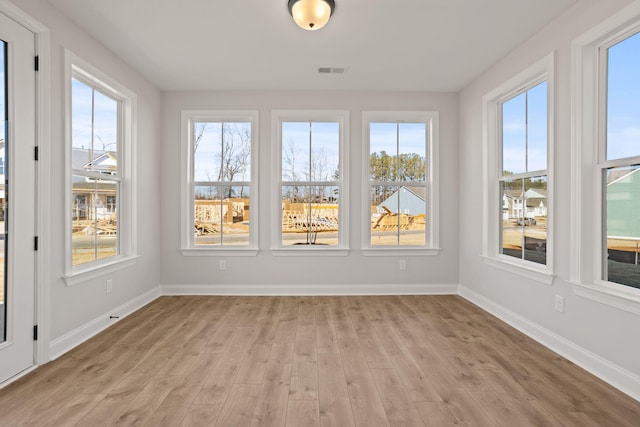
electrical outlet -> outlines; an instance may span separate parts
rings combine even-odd
[[[561,313],[565,312],[564,311],[564,297],[563,297],[559,295],[555,295],[555,304],[554,306],[555,310]]]
[[[226,270],[227,268],[226,261],[224,260],[220,260],[219,263],[219,270]]]
[[[107,279],[106,282],[106,293],[108,294],[112,292],[113,290],[113,280],[111,279]]]
[[[399,270],[406,270],[406,260],[402,259],[403,260],[399,260]]]

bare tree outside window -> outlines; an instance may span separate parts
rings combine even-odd
[[[194,221],[195,243],[199,245],[249,245],[250,194],[251,150],[252,139],[250,122],[198,121],[193,123],[192,144],[193,149]]]
[[[282,245],[310,245],[315,244],[338,245],[339,217],[339,171],[340,124],[336,122],[283,122],[282,127],[281,162],[282,192]]]

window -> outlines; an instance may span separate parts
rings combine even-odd
[[[134,255],[132,177],[130,161],[134,141],[133,126],[135,107],[135,95],[94,68],[89,64],[67,51],[65,56],[67,68],[68,98],[68,203],[70,214],[68,218],[68,245],[69,249],[67,282],[69,286],[87,275],[82,274],[98,268],[111,268],[115,265],[122,264],[118,268],[129,264]]]
[[[492,265],[548,284],[552,282],[552,204],[552,192],[553,80],[553,53],[484,96],[485,134],[485,173],[483,250],[486,261]]]
[[[257,253],[257,205],[256,200],[257,188],[252,177],[257,176],[256,147],[257,112],[253,111],[183,111],[184,141],[184,167],[188,175],[183,193],[187,200],[183,202],[184,216],[183,247],[182,254],[187,255],[214,255],[222,252],[250,255]]]
[[[502,165],[499,171],[500,198],[502,206],[500,217],[501,253],[508,256],[541,264],[546,264],[547,228],[548,207],[547,196],[547,81],[542,81],[499,103],[501,114],[501,151]]]
[[[640,239],[640,139],[640,5],[635,2],[573,41],[572,71],[575,84],[572,103],[574,107],[572,142],[572,171],[571,262],[570,279],[577,295],[640,315],[640,251],[638,247]]]
[[[345,193],[346,181],[342,167],[345,163],[344,138],[348,116],[346,112],[333,112],[277,111],[273,114],[278,168],[277,174],[279,178],[273,189],[278,198],[275,202],[274,215],[278,222],[274,228],[275,232],[273,244],[274,249],[288,249],[300,253],[311,250],[315,252],[346,248],[346,223],[341,219],[346,218],[347,198]]]
[[[604,45],[601,49],[601,61],[606,64],[606,72],[602,73],[600,83],[605,93],[605,100],[601,105],[600,117],[607,123],[603,126],[605,132],[601,137],[597,172],[602,181],[601,187],[603,195],[604,205],[602,211],[604,217],[602,235],[603,243],[602,260],[603,264],[602,275],[603,280],[640,289],[640,93],[640,31],[621,40],[616,40],[610,45]]]
[[[434,112],[365,112],[363,116],[366,162],[363,166],[367,177],[365,184],[364,223],[365,249],[423,250],[437,247],[437,231],[434,177],[435,159],[435,149],[437,145],[437,132],[438,114]],[[375,250],[368,250],[365,254],[376,254]]]

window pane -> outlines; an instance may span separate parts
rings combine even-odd
[[[222,181],[222,124],[211,122],[195,122],[193,131],[194,167],[194,181],[201,182],[211,182]]]
[[[371,246],[425,245],[426,187],[371,186],[371,233],[370,242]]]
[[[339,151],[340,144],[339,137],[339,123],[335,122],[323,123],[315,122],[311,124],[311,131],[312,135],[311,140],[311,181],[320,182],[338,181]]]
[[[524,183],[522,179],[501,181],[501,190],[502,218],[500,222],[501,226],[501,252],[502,254],[522,259],[524,216]]]
[[[396,123],[370,123],[370,181],[384,182],[395,181],[396,164],[398,149],[398,128]]]
[[[525,196],[525,209],[523,226],[524,230],[524,242],[525,246],[524,255],[525,260],[541,264],[546,264],[547,236],[547,178],[544,176],[524,180]]]
[[[426,187],[401,187],[398,193],[398,234],[399,236],[398,245],[425,245],[425,239],[426,191]]]
[[[532,178],[507,180],[501,182],[501,203],[502,207],[501,230],[502,243],[501,248],[504,255],[542,264],[546,264],[547,222],[547,176],[541,176]]]
[[[120,102],[105,95],[76,79],[72,79],[72,133],[73,169],[94,171],[113,175],[117,174],[118,125],[118,110]]]
[[[194,181],[203,182],[217,182],[250,181],[251,122],[195,122],[193,126],[194,172]]]
[[[307,122],[284,122],[282,125],[282,181],[309,181],[311,176],[310,169],[311,123]]]
[[[86,163],[91,162],[91,151],[93,148],[93,128],[92,124],[93,104],[93,89],[76,79],[72,79],[72,148],[83,149],[86,154]]]
[[[527,153],[526,138],[527,140],[526,113],[526,92],[507,101],[502,104],[502,158],[503,164],[502,169],[504,174],[513,173],[523,173],[527,171],[526,157]]]
[[[640,288],[640,165],[608,169],[605,174],[606,184],[606,239],[608,255],[606,259],[606,280],[634,287]]]
[[[94,90],[94,140],[93,144],[94,150],[113,153],[117,152],[118,146],[118,101],[115,100],[99,92]]]
[[[299,245],[338,245],[339,217],[339,206],[337,202],[338,186],[303,186],[299,187],[283,186],[282,191],[282,246]]]
[[[396,180],[408,182],[413,181],[425,181],[426,177],[426,123],[399,123],[398,140],[399,138]]]
[[[249,186],[211,186],[195,186],[194,191],[194,228],[195,236],[194,241],[196,245],[227,245],[232,246],[249,245],[249,223],[250,219]]]
[[[118,255],[117,232],[118,213],[117,206],[119,182],[100,180],[74,175],[72,179],[72,249],[73,254],[72,265],[78,265],[96,260]]]
[[[636,156],[640,156],[640,32],[608,49],[607,114],[607,159],[617,159]]]
[[[527,116],[528,120],[527,127],[527,171],[538,171],[547,169],[547,137],[548,129],[547,122],[548,118],[547,107],[547,82],[545,81],[527,91]]]
[[[194,226],[195,238],[194,240],[196,245],[205,244],[221,244],[221,228],[222,218],[226,213],[223,209],[221,202],[223,197],[224,187],[212,186],[196,186],[194,189]]]

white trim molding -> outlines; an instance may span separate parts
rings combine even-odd
[[[605,221],[603,213],[602,179],[599,175],[603,167],[616,166],[616,162],[608,162],[603,158],[604,146],[600,142],[605,132],[606,121],[600,111],[605,105],[605,91],[602,84],[602,73],[606,71],[602,51],[612,44],[640,30],[640,1],[636,1],[572,41],[571,48],[571,73],[572,77],[571,120],[571,205],[570,246],[571,250],[569,283],[573,286],[575,294],[594,301],[640,315],[640,290],[603,280],[605,251],[602,238]]]
[[[180,202],[180,253],[184,256],[255,256],[259,253],[258,223],[256,219],[260,217],[259,194],[259,110],[182,110],[181,115]],[[237,122],[250,123],[250,152],[249,191],[250,209],[253,220],[249,220],[249,241],[247,245],[238,245],[196,244],[194,240],[194,220],[195,216],[194,195],[194,187],[195,159],[193,147],[194,131],[195,122],[207,122],[214,123]],[[212,180],[207,184],[216,185],[233,185],[234,181],[216,181]]]
[[[485,95],[482,100],[483,110],[483,212],[482,228],[483,240],[482,254],[486,264],[548,285],[552,283],[554,275],[554,192],[554,120],[555,90],[554,78],[555,70],[555,52],[552,52]],[[501,166],[500,128],[501,124],[500,103],[544,81],[547,82],[547,166],[544,172],[547,178],[547,209],[548,213],[546,247],[546,265],[540,264],[503,255],[500,252],[499,222],[502,214],[500,210],[500,193],[498,185],[502,176]],[[529,174],[520,174],[528,177]],[[536,175],[532,170],[531,175]]]
[[[86,341],[117,322],[155,300],[161,295],[159,287],[154,288],[139,296],[99,316],[56,339],[51,341],[49,350],[50,360],[54,360],[70,350]]]
[[[50,272],[51,244],[51,216],[46,214],[50,205],[50,186],[51,116],[51,30],[7,0],[0,0],[0,12],[25,27],[35,35],[35,51],[39,59],[39,69],[36,75],[36,135],[39,152],[39,159],[37,163],[36,232],[39,237],[39,249],[36,255],[36,279],[35,288],[36,292],[35,309],[36,317],[34,321],[38,326],[39,338],[35,347],[34,360],[35,365],[45,363],[50,359],[48,353],[50,334],[49,318],[51,313],[50,302],[51,277]],[[11,379],[16,380],[19,376]]]
[[[374,295],[454,295],[458,294],[458,284],[333,284],[329,285],[317,284],[297,284],[293,285],[285,284],[280,285],[254,284],[249,285],[231,284],[164,284],[160,286],[162,295],[223,295],[246,296],[351,296]]]
[[[459,286],[459,295],[523,333],[541,344],[562,356],[635,399],[640,401],[640,376],[612,363],[565,338],[500,305],[464,286]]]

